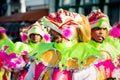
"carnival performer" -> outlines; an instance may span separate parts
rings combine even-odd
[[[107,59],[102,61],[96,65],[99,70],[97,71],[100,72],[98,79],[99,80],[108,79],[110,78],[115,78],[115,76],[113,77],[112,74],[116,66],[117,67],[119,63],[118,58],[119,54],[120,56],[119,45],[119,41],[114,39],[114,38],[109,36],[109,32],[111,28],[109,21],[109,19],[107,15],[103,13],[99,10],[95,10],[93,11],[88,15],[88,19],[90,23],[91,27],[91,37],[92,37],[90,42],[89,43],[94,46],[99,50],[101,50],[107,52],[111,57],[110,59],[110,57]],[[102,67],[103,66],[105,67]]]
[[[58,12],[52,13],[47,16],[46,16],[41,19],[43,22],[44,26],[48,28],[48,31],[51,36],[51,42],[53,43],[40,43],[30,54],[38,53],[36,59],[40,62],[37,64],[35,63],[31,65],[27,74],[25,78],[25,80],[63,80],[72,80],[72,74],[74,70],[79,69],[84,66],[87,59],[88,58],[92,56],[97,57],[101,56],[100,52],[94,47],[90,45],[87,43],[90,39],[90,27],[89,23],[87,19],[84,15],[80,14],[82,15],[76,13],[67,11],[62,9],[61,8]],[[59,51],[61,55],[57,54],[55,55],[57,56],[59,61],[54,61],[54,59],[55,58],[51,57],[54,52],[56,51]],[[51,54],[51,56],[47,57],[48,56],[44,57],[42,56],[46,54],[46,52],[49,53],[49,56]],[[50,49],[56,50],[51,53],[48,51],[50,50],[52,50]],[[57,65],[50,65],[51,61],[53,63]],[[89,62],[89,64],[87,66],[91,64]],[[53,62],[58,62],[56,63]],[[60,58],[61,56],[61,60]],[[48,45],[50,46],[47,46]],[[92,64],[92,61],[91,62]]]
[[[42,30],[43,30],[41,26],[40,27],[39,23],[35,22],[37,23],[35,23],[30,26],[29,27],[27,31],[28,39],[29,40],[28,43],[20,42],[16,42],[15,44],[17,53],[19,53],[19,54],[23,51],[28,51],[29,52],[33,50],[33,48],[35,48],[37,44],[43,40],[44,38],[43,37],[44,35]]]
[[[48,34],[46,33],[48,32],[43,31],[42,26],[41,28],[41,24],[40,24],[36,22],[37,23],[35,23],[28,27],[27,32],[28,42],[27,43],[25,42],[17,42],[15,43],[16,49],[16,53],[18,53],[18,55],[22,56],[26,63],[27,66],[28,63],[28,56],[27,56],[29,52],[33,50],[39,43],[40,42],[47,42],[46,38],[43,36]],[[17,73],[18,76],[18,73],[20,73],[19,80],[24,80],[24,76],[26,75],[27,70],[26,69],[26,65],[23,70],[20,72]]]
[[[16,42],[20,41],[28,43],[28,39],[27,32],[28,27],[24,22],[20,24],[22,25],[19,27],[19,38],[18,36],[15,40],[14,38],[14,42]]]

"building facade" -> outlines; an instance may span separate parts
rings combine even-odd
[[[49,0],[0,0],[0,10],[1,8],[0,16],[9,16],[15,13],[24,13],[30,10],[47,9],[46,8],[48,9],[49,5],[48,7],[49,3]]]

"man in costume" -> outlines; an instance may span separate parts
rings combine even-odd
[[[105,80],[106,78],[110,78],[112,77],[112,73],[114,69],[109,67],[110,66],[114,65],[115,65],[114,67],[118,65],[119,63],[118,59],[118,55],[120,55],[120,51],[119,50],[120,46],[119,45],[119,41],[114,39],[114,38],[109,36],[109,32],[111,28],[109,21],[109,19],[107,15],[103,13],[99,10],[95,10],[93,11],[88,15],[88,19],[90,23],[91,27],[91,41],[89,43],[97,48],[98,50],[103,51],[107,51],[107,52],[111,57],[111,61],[109,58],[108,61],[110,60],[110,63],[108,64],[109,66],[108,66],[107,66],[109,70],[109,75],[106,71],[104,76]],[[105,61],[105,64],[107,60],[102,62],[103,64]],[[104,65],[105,68],[104,69],[107,67]]]

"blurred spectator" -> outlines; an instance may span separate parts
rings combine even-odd
[[[8,36],[9,36],[9,37],[13,42],[15,40],[16,36],[15,32],[13,31],[11,31]]]
[[[28,42],[27,39],[27,29],[28,27],[24,24],[23,23],[19,29],[19,35],[16,39],[12,40],[15,42],[20,41],[24,42]]]
[[[2,10],[1,11],[3,17],[5,14],[6,14],[8,5],[5,3],[2,5]]]

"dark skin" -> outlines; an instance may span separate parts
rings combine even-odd
[[[98,28],[93,28],[91,31],[91,36],[93,40],[100,43],[103,42],[104,38],[105,38],[107,29],[106,28],[102,28],[96,27]]]
[[[34,33],[30,34],[31,43],[32,42],[37,44],[38,43],[42,40],[42,36],[39,34],[35,34]]]
[[[49,33],[51,36],[51,42],[55,42],[59,43],[62,42],[63,38],[62,39],[62,35],[55,31],[51,29],[49,32]]]

